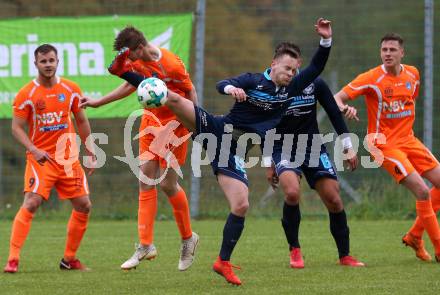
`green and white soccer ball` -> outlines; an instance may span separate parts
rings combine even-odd
[[[167,94],[168,90],[166,84],[161,80],[157,78],[152,77],[144,80],[140,83],[137,89],[137,93],[139,102],[144,108],[154,108],[162,106],[166,103],[167,99]]]

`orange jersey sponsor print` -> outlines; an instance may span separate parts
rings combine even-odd
[[[413,126],[415,118],[415,99],[418,97],[420,80],[418,70],[414,67],[406,65],[401,65],[401,71],[398,76],[394,76],[387,73],[384,66],[381,65],[356,77],[353,81],[342,89],[352,100],[360,95],[364,95],[368,114],[368,133],[375,135],[381,133],[385,135],[387,147],[396,146],[403,144],[414,137]]]
[[[183,63],[179,57],[173,53],[163,48],[160,48],[161,55],[158,61],[151,61],[147,62],[140,60],[133,62],[133,67],[135,71],[147,77],[155,77],[164,81],[169,89],[184,97],[193,87],[190,77]],[[159,118],[164,123],[171,120],[176,119],[176,117],[167,106],[164,106],[148,110]]]
[[[35,80],[32,81],[23,87],[17,94],[13,104],[13,115],[27,120],[29,128],[29,137],[36,147],[49,153],[54,159],[58,141],[66,133],[75,133],[71,118],[71,114],[79,111],[78,102],[82,94],[80,88],[73,82],[63,78],[57,78],[57,84],[50,89],[42,86]],[[68,152],[66,158],[74,156],[67,150],[73,143],[68,140],[63,140],[65,146],[61,147],[61,152]],[[74,136],[69,138],[74,140]]]

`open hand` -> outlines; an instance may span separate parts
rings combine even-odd
[[[333,36],[332,35],[331,21],[328,20],[323,18],[319,18],[316,23],[315,28],[316,31],[322,38],[327,39]]]

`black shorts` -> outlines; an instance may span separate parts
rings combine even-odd
[[[284,171],[292,171],[301,177],[303,173],[311,189],[315,189],[315,185],[318,180],[324,177],[337,180],[337,175],[333,164],[326,150],[325,146],[321,145],[321,150],[319,155],[319,159],[311,159],[311,153],[305,153],[304,160],[302,163],[295,163],[295,152],[289,155],[282,154],[282,145],[275,145],[272,155],[272,159],[275,165],[275,168],[277,175],[281,175]]]
[[[192,138],[200,143],[207,152],[213,171],[215,175],[223,174],[243,182],[248,186],[248,180],[245,168],[244,167],[244,159],[236,155],[237,151],[237,141],[232,138],[232,134],[225,133],[225,128],[228,128],[228,123],[224,121],[224,116],[214,116],[196,105],[194,106],[196,119],[196,134]],[[209,149],[208,146],[207,140],[213,140],[216,139],[215,149]],[[230,146],[228,143],[230,138]]]

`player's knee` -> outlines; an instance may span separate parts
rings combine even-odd
[[[249,203],[248,200],[243,200],[235,205],[233,209],[232,207],[232,212],[240,216],[244,216],[247,212],[249,207]]]
[[[39,207],[40,204],[37,202],[33,200],[31,201],[25,202],[23,203],[23,207],[29,211],[29,212],[34,213],[36,212]]]
[[[295,205],[299,203],[300,196],[300,192],[299,188],[288,188],[284,190],[285,196],[285,200],[287,204],[291,205]]]
[[[422,200],[428,200],[430,196],[429,188],[426,186],[420,186],[416,191],[416,193],[417,199]]]
[[[82,213],[86,213],[86,214],[90,213],[92,206],[90,199],[87,198],[79,203],[76,203],[74,206],[74,210]]]
[[[29,195],[25,197],[22,207],[23,207],[32,213],[35,213],[41,204],[41,198],[39,197]]]
[[[167,196],[171,196],[175,195],[178,191],[178,187],[177,183],[173,182],[162,181],[159,185],[161,189]]]
[[[89,213],[90,212],[92,208],[92,204],[90,200],[87,202],[86,202],[83,208],[85,213]]]
[[[342,211],[343,209],[343,203],[340,197],[338,196],[333,196],[335,197],[328,198],[325,203],[328,210],[329,211],[333,213],[337,213]]]

